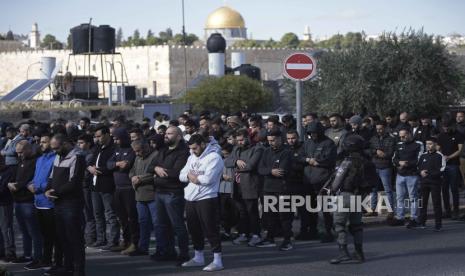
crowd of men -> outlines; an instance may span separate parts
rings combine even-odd
[[[457,112],[455,118],[448,115],[434,121],[427,115],[418,116],[404,112],[380,117],[376,115],[334,114],[319,117],[313,113],[303,115],[302,121],[304,138],[299,136],[293,115],[263,117],[242,112],[230,115],[204,112],[195,117],[188,111],[172,121],[160,113],[154,114],[155,124],[146,118],[140,123],[127,120],[122,115],[110,122],[105,118],[93,125],[87,117],[75,122],[58,119],[49,124],[29,120],[16,127],[7,123],[2,124],[0,146],[0,256],[5,262],[24,263],[27,270],[46,269],[44,275],[85,275],[85,246],[130,256],[148,256],[155,261],[174,261],[181,267],[202,267],[206,271],[223,270],[221,241],[230,241],[234,244],[261,248],[272,247],[285,251],[293,249],[293,240],[319,239],[323,242],[334,242],[334,228],[341,254],[330,262],[335,264],[350,260],[364,261],[361,236],[362,227],[361,216],[345,217],[326,212],[322,214],[324,232],[318,232],[318,213],[309,212],[305,207],[298,209],[300,232],[293,234],[292,224],[296,214],[290,212],[261,212],[264,196],[298,195],[311,196],[313,206],[322,188],[333,175],[336,167],[349,155],[355,160],[369,160],[374,166],[379,180],[365,190],[355,184],[361,181],[353,175],[340,188],[341,195],[370,193],[372,211],[365,216],[377,216],[378,193],[384,190],[393,212],[388,214],[389,223],[394,226],[405,225],[409,228],[425,228],[428,200],[431,193],[435,218],[434,231],[441,231],[443,218],[459,219],[459,189],[462,185],[465,168],[465,151],[463,145],[465,134],[465,112]],[[347,252],[346,221],[350,219],[350,232],[354,235],[355,256]],[[22,237],[22,256],[16,256],[14,217]],[[204,248],[205,238],[209,242],[214,260],[205,267]],[[152,232],[156,240],[154,253],[149,251]],[[193,258],[189,253],[189,239],[193,245]],[[275,237],[284,237],[278,246]]]

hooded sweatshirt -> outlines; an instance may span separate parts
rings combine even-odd
[[[221,157],[217,152],[217,148],[213,145],[209,144],[201,155],[198,157],[194,154],[190,155],[184,168],[181,170],[179,178],[181,182],[189,182],[187,186],[184,189],[184,196],[187,201],[200,201],[200,200],[218,197],[219,187],[224,165],[224,163]],[[187,176],[189,172],[198,176],[199,184],[190,183]]]
[[[49,177],[53,167],[53,165],[56,155],[53,151],[49,151],[41,155],[37,160],[35,172],[34,177],[32,181],[35,191],[35,204],[36,208],[41,209],[49,209],[54,208],[54,203],[45,196],[45,192],[47,187]]]
[[[131,181],[129,177],[129,173],[134,163],[135,158],[135,154],[130,145],[130,138],[128,132],[123,128],[118,128],[113,131],[113,136],[119,139],[121,143],[119,146],[116,146],[115,151],[107,162],[107,169],[113,171],[113,175],[116,188],[120,189],[124,188],[131,189],[132,187]],[[116,162],[120,161],[127,161],[128,165],[124,170],[116,166]]]

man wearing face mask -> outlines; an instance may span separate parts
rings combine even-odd
[[[445,118],[442,122],[442,130],[437,138],[440,151],[444,156],[446,160],[446,167],[444,173],[444,183],[442,193],[445,212],[444,218],[448,218],[452,217],[456,221],[459,217],[459,197],[458,180],[460,176],[459,165],[460,167],[460,153],[461,153],[464,141],[464,137],[460,133],[456,131],[451,120]],[[452,193],[453,211],[451,214],[450,197],[450,191]]]
[[[318,191],[320,191],[324,184],[330,177],[335,165],[337,156],[337,147],[331,139],[324,135],[324,129],[321,123],[314,121],[309,124],[306,131],[310,139],[306,140],[304,146],[304,154],[300,161],[306,163],[304,170],[304,185],[308,185],[312,191],[311,193],[312,207],[316,208],[316,196]],[[325,235],[322,237],[321,242],[332,242],[334,239],[332,232],[333,223],[332,214],[327,212],[323,212],[325,228]],[[310,231],[316,231],[317,227],[318,217],[318,213],[311,213],[310,227]]]
[[[56,275],[62,275],[85,276],[85,266],[84,233],[82,223],[84,220],[83,216],[84,200],[82,185],[85,168],[85,157],[80,153],[78,148],[73,148],[73,146],[67,137],[58,133],[52,139],[50,143],[52,149],[57,155],[54,160],[52,171],[48,180],[47,190],[45,194],[49,199],[54,201],[55,209],[56,232],[63,249],[64,257],[64,267],[55,271]]]
[[[87,169],[93,176],[91,185],[95,186],[92,195],[92,202],[94,209],[94,215],[96,220],[97,236],[97,241],[90,247],[101,247],[102,250],[114,250],[119,247],[119,239],[120,229],[116,214],[113,208],[115,185],[112,171],[107,168],[107,163],[115,150],[115,146],[111,137],[109,128],[105,125],[101,125],[96,128],[95,137],[97,146],[93,159]],[[110,234],[108,238],[106,235],[106,222],[109,222],[110,226]]]

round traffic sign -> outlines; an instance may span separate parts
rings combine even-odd
[[[304,81],[309,79],[313,77],[316,73],[316,62],[313,57],[308,54],[304,53],[294,53],[287,57],[284,62],[283,67],[283,73],[287,78],[298,81]]]

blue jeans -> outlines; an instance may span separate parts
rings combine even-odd
[[[42,257],[43,243],[36,214],[36,210],[33,203],[15,203],[15,213],[16,217],[20,230],[22,234],[23,244],[23,248],[24,256],[28,257],[32,255],[32,246],[34,249],[33,256],[32,256],[34,260],[40,260]]]
[[[460,170],[459,172],[459,166],[455,165],[446,165],[444,173],[444,184],[442,188],[444,207],[446,213],[451,213],[450,200],[450,195],[449,188],[452,193],[453,210],[458,212],[459,208],[459,195],[458,182]]]
[[[171,193],[155,193],[155,200],[156,211],[155,222],[155,231],[160,233],[161,235],[169,240],[169,236],[172,228],[177,238],[179,250],[180,250],[179,254],[182,256],[188,256],[188,234],[184,219],[184,214],[185,200],[182,195]],[[174,252],[174,244],[161,251],[166,253]]]
[[[157,229],[154,224],[156,220],[156,210],[155,201],[149,201],[147,202],[137,202],[136,205],[138,215],[138,219],[140,235],[138,246],[138,249],[143,252],[148,252],[149,248],[150,238],[152,230],[156,231],[155,232],[156,244],[156,251],[161,253],[162,249],[160,248],[167,248],[170,241],[163,237]],[[172,241],[171,244],[175,244]]]
[[[391,187],[391,183],[392,169],[390,168],[387,168],[383,169],[376,169],[376,171],[381,180],[385,193],[388,199],[388,201],[393,211],[395,209],[395,205],[393,192]],[[374,211],[375,210],[378,200],[378,187],[374,187],[372,192],[371,195],[371,207]]]
[[[397,200],[397,204],[396,215],[397,219],[404,219],[405,215],[405,208],[410,208],[410,218],[416,220],[417,216],[418,206],[418,192],[419,180],[418,176],[402,176],[397,173],[396,184]]]

